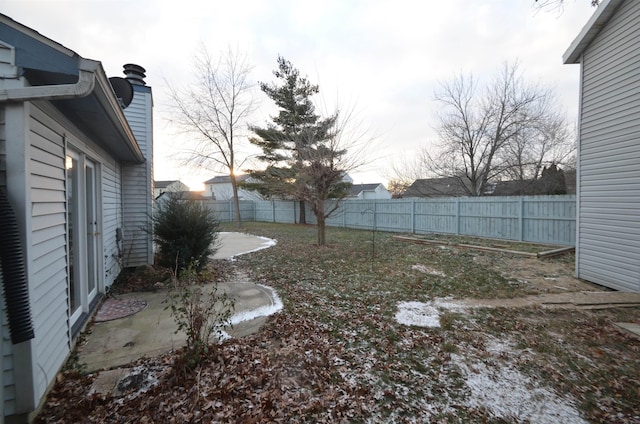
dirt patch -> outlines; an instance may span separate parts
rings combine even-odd
[[[561,257],[542,259],[526,257],[510,257],[506,255],[478,255],[473,259],[480,265],[494,268],[506,278],[516,284],[523,285],[527,294],[562,293],[584,291],[608,291],[606,288],[575,278],[574,259],[574,254],[566,254]]]

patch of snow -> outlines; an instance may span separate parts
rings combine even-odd
[[[545,387],[541,387],[535,382],[515,369],[502,366],[490,370],[484,362],[477,362],[470,367],[463,363],[459,364],[466,378],[466,385],[471,391],[469,406],[476,407],[484,407],[497,417],[505,419],[512,418],[534,422],[579,423],[585,422],[571,403],[565,399],[561,398]]]
[[[231,339],[232,338],[226,331],[222,330],[218,330],[218,335],[217,333],[218,339],[218,343],[220,344],[227,340]]]
[[[416,264],[411,267],[411,269],[426,274],[436,276],[446,277],[446,275],[444,272],[431,268],[424,266],[426,265]]]
[[[269,291],[272,301],[270,305],[264,305],[255,309],[241,312],[233,315],[232,316],[229,321],[231,325],[237,325],[245,321],[249,321],[256,318],[260,317],[273,315],[283,309],[283,303],[275,290],[268,286],[260,284],[255,284],[265,290]],[[217,334],[218,342],[221,343],[233,337],[226,332],[226,331],[219,329]]]
[[[232,262],[234,257],[242,255],[255,252],[261,250],[274,246],[278,243],[276,239],[271,239],[266,237],[258,236],[253,236],[263,241],[263,243],[258,247],[254,249],[234,254],[231,258]],[[231,232],[221,232],[218,234],[234,234]]]
[[[508,353],[512,351],[513,347],[509,341],[503,341],[495,338],[491,338],[485,342],[485,350],[495,356],[499,356],[504,353]]]
[[[425,327],[436,328],[440,326],[440,315],[442,309],[449,311],[463,311],[465,307],[454,302],[448,302],[449,298],[442,298],[436,299],[428,303],[418,302],[402,302],[398,303],[398,310],[395,316],[396,321],[401,324],[406,325]]]
[[[540,383],[521,373],[515,366],[500,360],[504,354],[521,356],[522,352],[514,352],[511,343],[495,339],[488,339],[485,349],[496,360],[486,359],[468,364],[463,357],[453,353],[451,358],[457,364],[465,378],[466,385],[470,391],[470,395],[467,401],[468,406],[480,408],[485,408],[495,416],[504,419],[515,419],[519,421],[538,422],[571,423],[587,423],[580,416],[570,399],[561,397],[554,393],[551,389],[541,386]]]
[[[271,293],[269,294],[272,301],[270,305],[264,305],[255,309],[241,312],[233,315],[230,320],[232,325],[236,325],[242,322],[251,320],[260,317],[273,315],[283,309],[283,304],[280,298],[274,289],[265,285],[258,284],[256,285]]]

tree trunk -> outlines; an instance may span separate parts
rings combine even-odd
[[[326,246],[325,231],[325,221],[326,217],[324,211],[324,201],[320,200],[317,203],[316,217],[317,221],[317,242],[318,246]]]
[[[236,178],[232,171],[230,177],[233,192],[233,196],[234,210],[235,208],[234,214],[236,225],[239,229],[241,226],[241,220],[240,207],[238,193],[238,188]]]
[[[300,200],[299,202],[300,210],[300,216],[299,223],[302,224],[306,224],[306,213],[305,202],[304,200]]]
[[[325,246],[326,244],[325,231],[325,219],[324,215],[322,215],[317,217],[317,244],[320,246]]]

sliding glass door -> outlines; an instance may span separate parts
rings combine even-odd
[[[89,312],[90,303],[95,299],[98,291],[99,269],[100,224],[99,213],[99,191],[97,165],[84,155],[73,151],[69,151],[66,158],[68,245],[69,291],[69,315],[72,326],[84,313]]]

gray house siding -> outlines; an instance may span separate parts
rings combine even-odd
[[[134,85],[134,97],[132,102],[125,110],[125,115],[140,147],[146,159],[144,164],[124,165],[122,171],[124,183],[122,189],[123,195],[125,240],[124,251],[126,266],[130,267],[153,263],[153,251],[152,238],[149,229],[149,218],[152,214],[153,204],[153,172],[152,165],[153,161],[152,142],[152,100],[150,87]]]
[[[100,63],[83,58],[67,48],[0,14],[0,89],[6,94],[0,101],[0,186],[5,188],[16,217],[23,253],[30,310],[34,333],[33,338],[13,344],[5,320],[0,320],[2,340],[2,369],[0,373],[0,424],[9,415],[9,421],[24,422],[32,417],[68,356],[80,331],[106,287],[113,283],[120,270],[123,250],[119,237],[121,228],[126,235],[127,214],[123,211],[126,200],[145,201],[144,207],[131,206],[132,228],[146,226],[152,205],[152,136],[150,119],[134,123],[143,131],[136,134],[144,143],[144,152],[139,146]],[[150,235],[142,246],[141,263],[148,263],[152,253]],[[142,105],[151,104],[151,89],[144,87]],[[127,193],[122,181],[123,175],[132,176]],[[149,118],[150,108],[132,117]],[[146,166],[138,167],[131,165],[146,161]]]
[[[37,107],[30,107],[29,135],[30,141],[29,155],[31,210],[31,245],[28,249],[28,273],[35,334],[33,369],[35,386],[35,395],[39,398],[53,381],[60,366],[65,360],[70,348],[68,320],[67,265],[66,255],[67,249],[65,167],[65,151],[63,129]]]
[[[121,168],[118,162],[103,162],[102,173],[103,230],[104,246],[104,283],[106,287],[110,286],[114,282],[121,270],[121,264],[124,255],[121,242],[117,240],[116,233],[122,226],[123,221],[122,210],[122,193],[120,176]]]
[[[3,422],[5,411],[11,411],[15,410],[15,391],[13,367],[13,354],[8,325],[4,319],[4,301],[0,301],[0,331],[2,356],[0,374],[0,422]],[[5,145],[6,141],[5,130],[5,114],[4,107],[0,106],[0,187],[6,189],[6,149]],[[4,300],[3,279],[2,274],[0,271],[0,292]]]
[[[5,118],[4,107],[0,106],[0,187],[6,187],[6,159],[5,136]]]
[[[99,255],[103,263],[99,270],[100,276],[97,284],[100,292],[113,283],[120,272],[119,256],[121,251],[116,240],[116,229],[123,226],[122,201],[121,164],[94,143],[76,127],[62,116],[48,103],[25,103],[24,107],[28,114],[26,130],[28,145],[25,149],[25,165],[26,175],[23,180],[28,189],[24,200],[28,232],[26,236],[27,244],[26,255],[31,307],[36,338],[30,344],[30,355],[24,355],[11,344],[8,329],[5,324],[2,329],[3,343],[3,367],[4,411],[5,415],[19,414],[32,408],[46,392],[68,355],[73,344],[69,314],[67,243],[67,204],[65,158],[68,150],[72,148],[96,163],[96,175],[99,180],[98,204],[100,208],[98,230],[101,234]],[[1,182],[5,186],[6,163],[4,126],[0,126],[0,151],[4,153],[0,156]],[[17,399],[14,381],[33,381],[32,393],[20,394],[23,398]],[[30,359],[16,363],[15,355]]]
[[[576,269],[578,277],[619,290],[640,291],[640,165],[640,73],[638,69],[640,65],[640,1],[627,1],[622,4],[582,54],[582,95],[578,181],[579,199]]]

